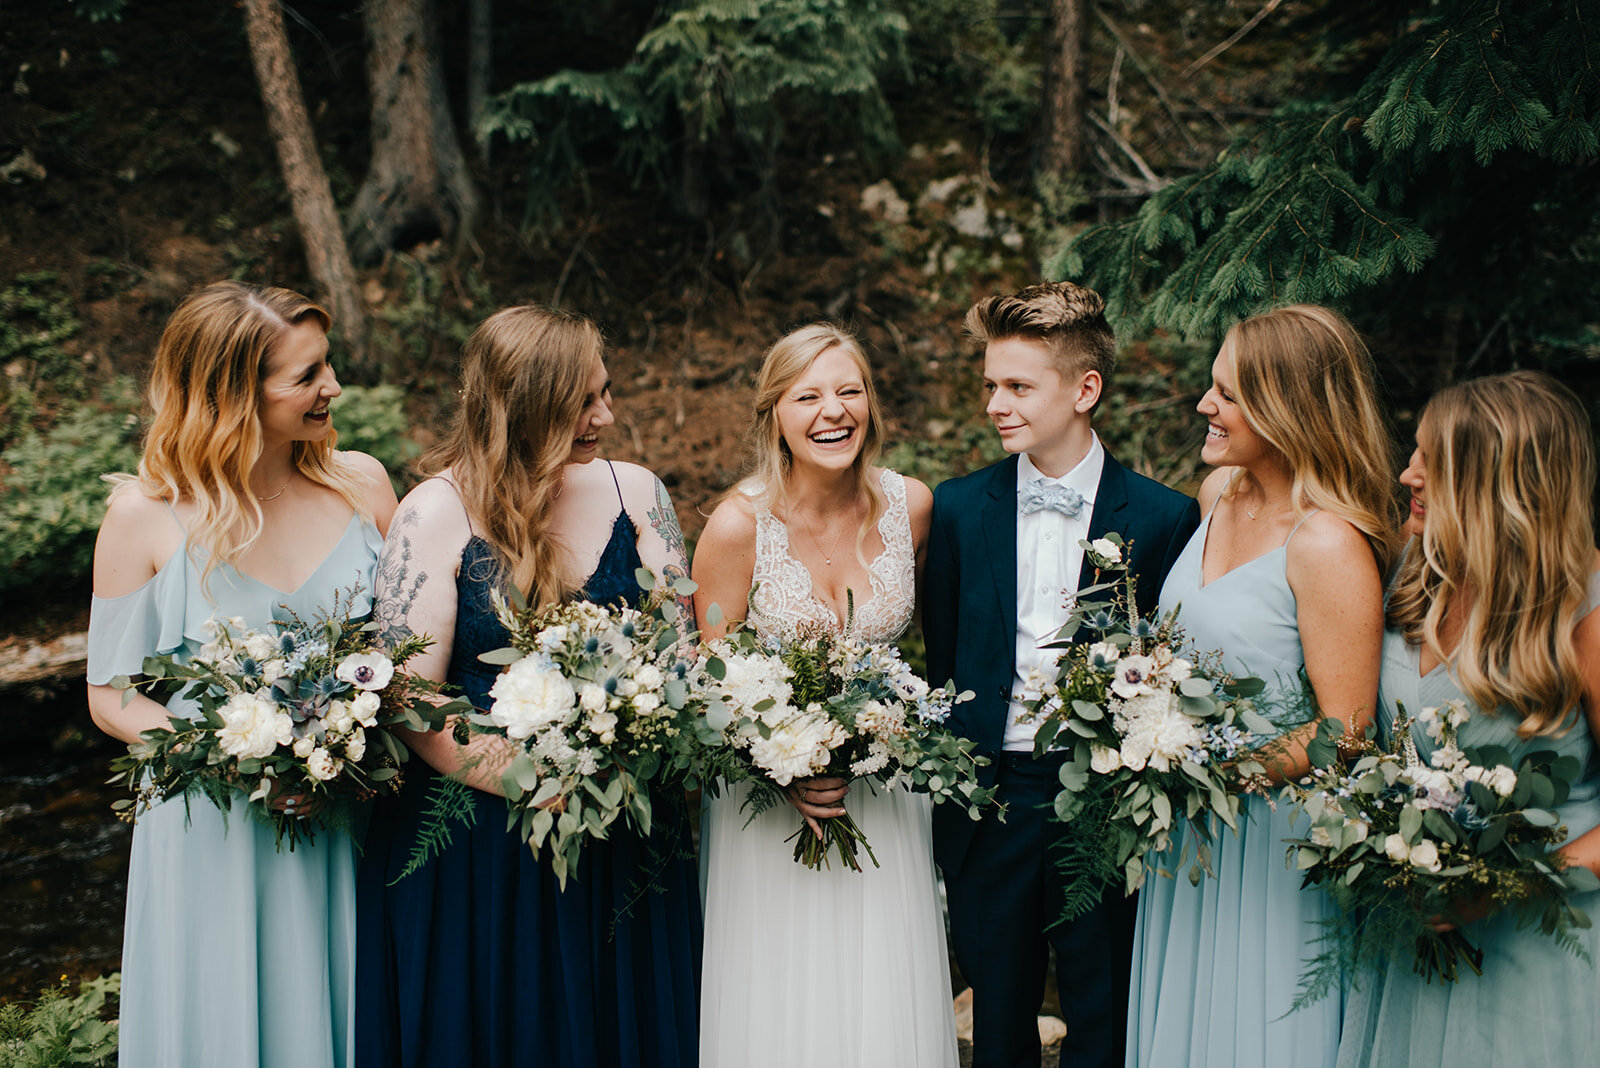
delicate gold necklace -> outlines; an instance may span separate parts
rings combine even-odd
[[[830,549],[824,551],[810,522],[804,514],[800,513],[804,526],[814,545],[823,556],[826,566],[831,566],[833,553],[837,550],[845,529],[842,525],[832,543]],[[853,504],[850,513],[852,520],[856,511]]]
[[[289,483],[292,479],[292,474],[280,487],[278,491],[268,496],[262,496],[252,492],[259,502],[269,502],[274,500],[281,496],[285,491]]]

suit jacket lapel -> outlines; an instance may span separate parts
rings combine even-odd
[[[1107,451],[1093,506],[1087,539],[1092,541],[1114,531],[1126,538],[1128,533],[1126,510],[1128,503],[1126,470]],[[1080,589],[1090,585],[1094,576],[1094,569],[1085,552],[1078,583]]]
[[[1018,461],[1014,455],[993,468],[987,489],[988,498],[983,504],[982,526],[1004,633],[1014,638],[1017,627],[1017,596],[1016,583],[1017,561],[1017,510],[1016,485]]]

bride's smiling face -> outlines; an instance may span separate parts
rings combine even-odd
[[[776,405],[774,413],[782,439],[788,447],[796,465],[808,465],[836,470],[848,468],[859,454],[869,417],[869,407],[866,390],[859,367],[849,354],[836,346],[823,351],[790,387]]]

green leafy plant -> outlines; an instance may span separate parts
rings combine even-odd
[[[10,592],[46,580],[68,584],[89,575],[95,536],[103,517],[108,489],[101,476],[110,472],[133,471],[138,464],[141,427],[134,388],[126,378],[113,382],[102,398],[103,407],[78,407],[46,431],[25,430],[0,456],[6,471],[0,482],[0,591]]]
[[[65,975],[58,985],[44,989],[35,1003],[11,1002],[0,1007],[0,1068],[92,1068],[115,1065],[118,1033],[116,1021],[103,1018],[115,1006],[120,993],[120,972],[80,982],[77,994],[72,994]]]
[[[370,387],[345,386],[341,394],[331,405],[340,448],[368,453],[380,461],[388,471],[397,493],[402,492],[411,481],[408,464],[421,452],[420,445],[408,435],[409,422],[404,409],[404,391],[396,385],[384,384]]]

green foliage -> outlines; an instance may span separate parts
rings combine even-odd
[[[760,186],[768,185],[784,135],[784,116],[804,112],[829,122],[866,152],[881,152],[895,146],[892,116],[880,89],[879,75],[900,60],[907,20],[879,0],[690,0],[670,6],[669,12],[639,40],[629,61],[622,68],[597,72],[566,70],[538,81],[520,84],[488,101],[476,132],[485,143],[498,134],[531,145],[529,220],[538,224],[555,217],[558,191],[571,184],[584,185],[585,150],[598,144],[614,148],[620,167],[637,182],[651,180],[678,195],[683,206],[698,213],[706,155],[735,158],[755,168]]]
[[[109,472],[134,471],[139,459],[140,420],[136,414],[137,396],[132,384],[123,378],[110,386],[99,405],[75,408],[47,431],[25,430],[0,456],[7,471],[0,483],[0,591],[9,592],[42,581],[68,584],[88,575],[92,563],[94,539],[103,516],[108,487],[100,477]]]
[[[415,375],[442,357],[451,362],[482,317],[496,306],[492,293],[477,271],[470,269],[459,275],[422,257],[395,254],[390,271],[399,273],[399,296],[386,298],[373,312],[371,348],[388,353],[386,365],[398,372]]]
[[[78,994],[71,994],[65,976],[57,986],[46,988],[34,1004],[14,1002],[0,1006],[0,1068],[53,1068],[109,1066],[115,1065],[118,1033],[116,1024],[103,1019],[109,1003],[114,1007],[120,992],[120,972],[80,982]]]
[[[1465,318],[1478,339],[1504,325],[1501,343],[1513,359],[1594,356],[1594,238],[1600,211],[1592,167],[1600,147],[1600,75],[1591,58],[1600,37],[1600,5],[1594,0],[1507,5],[1485,0],[1415,4],[1415,18],[1400,25],[1382,59],[1350,98],[1330,104],[1299,102],[1283,107],[1273,121],[1229,147],[1203,172],[1166,185],[1130,219],[1090,230],[1065,247],[1046,266],[1051,277],[1077,277],[1106,294],[1111,314],[1131,323],[1166,326],[1191,337],[1214,335],[1232,321],[1272,304],[1300,301],[1344,303],[1384,285],[1396,320],[1448,314]]]
[[[408,435],[409,423],[404,407],[405,393],[398,385],[385,384],[371,387],[346,386],[332,404],[339,448],[368,453],[378,459],[388,471],[398,494],[411,482],[408,465],[420,452],[420,446]]]
[[[78,332],[79,325],[69,297],[52,271],[18,274],[0,293],[0,366],[6,373],[0,380],[0,443],[26,428],[36,416],[40,406],[81,398],[83,391],[81,367],[60,345]]]

